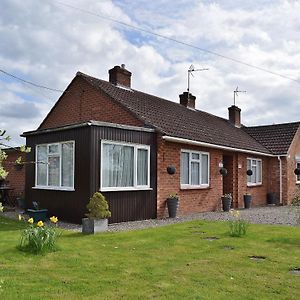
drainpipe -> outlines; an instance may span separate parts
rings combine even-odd
[[[279,189],[280,189],[279,192],[279,202],[282,206],[282,161],[280,156],[279,155],[277,156],[279,163]]]

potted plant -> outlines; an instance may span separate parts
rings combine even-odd
[[[93,196],[91,197],[89,202],[87,205],[88,213],[86,214],[87,218],[83,218],[82,221],[82,232],[85,233],[91,233],[107,231],[108,227],[108,219],[111,215],[108,204],[104,196],[99,192],[95,192]]]
[[[275,193],[271,192],[267,193],[267,204],[270,205],[274,205],[276,204]]]
[[[245,209],[249,209],[251,207],[252,197],[250,193],[246,193],[243,198],[244,198],[244,205]]]
[[[27,212],[30,218],[33,218],[34,222],[43,221],[43,222],[45,221],[47,217],[48,209],[42,209],[39,207],[39,203],[35,201],[33,201],[32,204],[33,204],[33,208],[31,209],[27,209]]]
[[[179,195],[178,197],[177,193],[172,193],[168,196],[167,200],[167,204],[169,216],[171,218],[176,218],[178,205],[179,205]]]
[[[228,212],[230,210],[232,201],[232,194],[230,193],[226,193],[228,194],[224,194],[222,197],[222,205],[223,211]]]

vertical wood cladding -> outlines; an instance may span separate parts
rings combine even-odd
[[[55,214],[61,219],[73,222],[80,223],[82,218],[86,212],[86,206],[91,196],[94,192],[99,191],[100,183],[100,144],[102,139],[108,140],[150,145],[150,186],[153,190],[141,191],[131,191],[103,192],[109,203],[112,216],[109,220],[109,223],[156,218],[156,155],[155,134],[151,132],[136,131],[109,127],[87,126],[59,131],[27,136],[27,146],[32,147],[32,152],[28,154],[27,161],[35,161],[35,148],[36,144],[51,143],[71,140],[75,140],[75,170],[74,185],[75,191],[66,191],[39,189],[33,188],[35,184],[35,164],[28,164],[26,167],[26,200],[27,206],[31,206],[32,201],[38,201],[41,207],[49,209],[49,214]]]

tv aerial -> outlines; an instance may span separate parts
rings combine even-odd
[[[191,74],[194,78],[193,72],[202,71],[210,70],[208,68],[204,68],[196,69],[195,68],[193,64],[192,63],[188,70],[188,84],[187,91],[189,95],[190,89],[190,76]]]
[[[238,95],[238,93],[245,93],[248,91],[242,91],[238,89],[238,85],[234,91],[234,107],[236,102],[236,98]]]

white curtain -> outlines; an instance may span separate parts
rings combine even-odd
[[[137,152],[137,185],[139,186],[144,185],[144,186],[148,184],[148,150],[144,149],[138,149]]]
[[[45,186],[47,185],[47,146],[45,145],[41,145],[37,147],[37,180],[36,185]]]
[[[103,187],[132,187],[134,184],[134,162],[134,148],[130,146],[119,145],[115,144],[103,144],[102,174],[102,183]]]
[[[208,155],[204,154],[203,154],[201,156],[202,160],[201,158],[201,184],[208,184]]]
[[[61,177],[62,175],[61,185],[67,187],[73,187],[74,166],[73,165],[73,143],[63,143],[62,146],[62,152],[61,150],[62,156],[62,166]]]
[[[200,163],[198,162],[191,162],[191,185],[200,185],[200,176],[199,172],[200,168]]]
[[[60,157],[58,156],[49,156],[48,159],[48,185],[51,186],[59,186],[60,184],[59,180],[60,178]]]
[[[181,177],[181,184],[189,184],[189,153],[182,152],[181,155],[181,171],[180,169]]]

